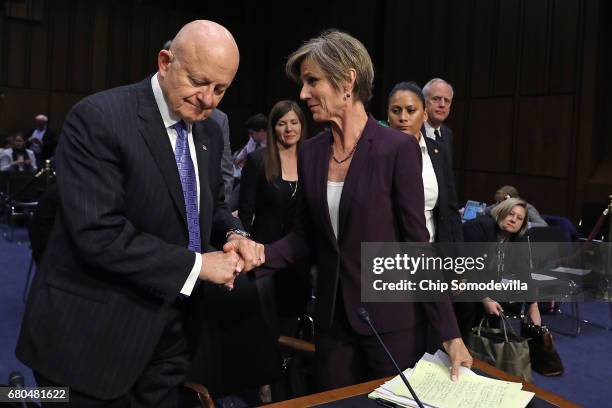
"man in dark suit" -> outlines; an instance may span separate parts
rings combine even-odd
[[[447,181],[451,184],[450,191],[454,193],[449,197],[451,205],[457,210],[461,207],[457,198],[453,170],[453,151],[454,135],[452,130],[444,124],[449,115],[454,93],[452,86],[447,82],[440,78],[433,78],[423,88],[423,92],[426,102],[426,109],[428,116],[427,120],[423,125],[421,129],[422,134],[428,138],[435,141],[440,148],[446,155],[448,165],[452,177]]]
[[[427,83],[423,88],[423,93],[426,100],[426,110],[428,115],[428,119],[424,124],[422,130],[423,135],[436,141],[445,148],[451,168],[452,170],[453,146],[453,140],[454,136],[452,130],[444,124],[449,115],[454,93],[452,86],[444,80],[439,78],[434,78]]]
[[[48,127],[48,119],[46,115],[42,114],[35,115],[35,127],[26,133],[27,147],[33,151],[35,155],[38,168],[44,168],[44,161],[54,156],[57,143],[57,137],[54,131]]]
[[[224,146],[222,159],[221,160],[221,171],[224,184],[225,198],[225,203],[229,204],[234,184],[234,171],[233,160],[231,152],[231,147],[229,125],[228,116],[222,111],[218,109],[214,109],[209,117],[217,123],[222,128]]]
[[[69,386],[71,406],[117,406],[168,407],[177,406],[177,388],[183,383],[188,363],[188,349],[184,334],[185,311],[202,285],[194,289],[199,279],[231,288],[238,272],[252,268],[262,258],[263,247],[240,236],[241,223],[232,216],[223,201],[223,184],[219,168],[223,146],[221,129],[215,122],[205,120],[220,101],[238,69],[239,55],[235,41],[227,29],[213,22],[200,20],[189,23],[179,31],[170,49],[158,52],[158,73],[139,83],[98,93],[79,102],[67,116],[57,154],[57,167],[60,210],[39,270],[32,285],[17,347],[17,356],[33,370],[39,386]],[[225,233],[231,243],[225,252],[213,252],[209,242],[213,229]]]

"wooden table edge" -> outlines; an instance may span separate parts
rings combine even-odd
[[[307,407],[335,401],[354,396],[369,393],[386,381],[393,377],[384,378],[319,393],[271,404],[265,405],[266,408],[282,408]],[[549,391],[543,389],[531,383],[524,382],[518,377],[509,374],[480,360],[475,359],[472,367],[478,369],[498,379],[515,382],[522,382],[524,390],[533,392],[540,398],[561,408],[580,408],[581,405],[567,400]]]

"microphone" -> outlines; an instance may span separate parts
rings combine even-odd
[[[24,386],[24,379],[23,375],[19,372],[18,371],[14,371],[9,374],[8,381],[10,387],[17,388],[23,388]],[[23,408],[27,408],[27,406],[26,402],[22,399],[20,402],[20,406]]]
[[[19,372],[18,371],[14,371],[10,373],[8,378],[9,386],[12,387],[16,388],[20,388],[24,387],[24,379],[23,375]]]
[[[372,331],[390,359],[398,372],[402,380],[408,389],[414,400],[420,408],[425,408],[421,402],[412,388],[407,379],[404,375],[402,371],[381,338],[379,334],[371,322],[369,314],[364,307],[358,307],[358,314],[361,320],[365,323],[369,325]]]

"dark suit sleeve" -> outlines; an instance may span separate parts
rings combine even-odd
[[[411,137],[406,139],[407,143],[401,143],[396,151],[396,156],[394,162],[393,186],[394,202],[397,212],[399,231],[403,241],[416,242],[428,242],[429,238],[429,234],[426,227],[424,211],[424,193],[422,177],[422,159],[420,149],[415,139]]]
[[[483,223],[483,219],[479,217],[475,218],[477,219],[470,220],[463,224],[463,236],[465,242],[488,242],[490,239],[490,234],[488,234]]]
[[[221,160],[221,171],[224,184],[225,202],[228,203],[230,199],[233,188],[234,179],[233,170],[233,164],[231,151],[230,132],[227,114],[223,114],[221,123],[220,124],[223,135],[223,154]]]
[[[111,274],[113,278],[127,283],[168,301],[173,300],[180,291],[195,261],[195,254],[184,247],[167,243],[153,235],[141,232],[127,219],[125,195],[123,188],[125,163],[116,136],[111,127],[117,126],[101,108],[90,101],[82,101],[67,116],[57,156],[58,187],[62,213],[68,233],[82,261],[92,266],[91,270]]]
[[[217,132],[218,137],[210,139],[218,142],[218,149],[214,149],[217,155],[211,162],[210,173],[218,177],[210,177],[210,186],[214,201],[213,214],[213,235],[212,242],[220,248],[226,242],[225,235],[230,229],[243,229],[243,226],[239,219],[233,216],[225,196],[225,183],[222,172],[224,142],[220,126],[215,122],[206,122],[209,127],[204,129],[204,132],[211,133]],[[207,251],[217,250],[214,246],[207,243]]]
[[[463,241],[463,232],[461,218],[458,211],[459,207],[458,198],[455,185],[454,174],[451,163],[449,163],[446,157],[442,154],[443,160],[444,176],[443,185],[447,192],[447,209],[445,209],[447,213],[447,222],[449,223],[451,235],[454,242],[459,242]]]
[[[252,232],[253,220],[257,197],[258,181],[262,167],[253,153],[247,155],[247,159],[241,174],[241,178],[238,213],[244,227],[250,233]]]
[[[453,166],[454,143],[454,134],[452,130],[448,127],[443,125],[444,137],[444,143],[446,146],[448,158],[448,162],[452,170]]]

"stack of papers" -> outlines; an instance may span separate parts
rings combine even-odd
[[[550,270],[553,272],[561,273],[565,273],[580,276],[584,276],[590,273],[592,271],[589,269],[581,269],[565,267],[558,267]]]
[[[523,384],[493,379],[479,375],[466,368],[461,366],[459,379],[453,383],[450,378],[450,360],[444,352],[439,351],[434,355],[426,353],[415,366],[404,371],[405,376],[423,405],[428,408],[459,408],[476,407],[523,408],[533,399],[534,393],[521,390]],[[418,407],[399,375],[385,383],[368,395],[369,398],[386,402],[388,406],[407,407]]]

